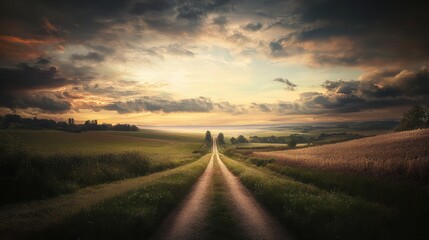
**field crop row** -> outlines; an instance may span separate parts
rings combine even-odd
[[[403,182],[410,182],[424,184],[429,183],[429,152],[428,148],[429,136],[429,130],[425,129],[377,136],[342,143],[292,150],[273,152],[254,152],[253,156],[269,159],[270,158],[276,159],[277,164],[286,166],[325,170],[334,172],[351,173],[375,177],[381,179],[388,179]]]

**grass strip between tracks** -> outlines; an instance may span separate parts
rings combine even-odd
[[[207,220],[208,220],[207,225],[209,239],[217,240],[222,239],[244,239],[244,237],[241,233],[239,229],[238,224],[239,219],[237,219],[233,216],[233,212],[229,197],[228,190],[218,162],[217,160],[214,160],[214,168],[212,188],[210,194],[210,202]]]

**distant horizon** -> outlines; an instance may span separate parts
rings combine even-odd
[[[334,126],[339,124],[350,123],[361,123],[384,122],[392,122],[399,123],[399,119],[383,119],[385,120],[363,121],[334,122],[318,122],[292,123],[288,123],[268,124],[270,123],[262,124],[253,124],[231,125],[185,125],[165,126],[161,126],[135,125],[140,129],[156,130],[176,132],[185,132],[192,133],[210,131],[217,132],[227,132],[240,133],[265,130],[270,129],[270,127],[278,127],[311,126],[319,127],[326,126],[324,127]],[[282,131],[279,128],[278,131]]]

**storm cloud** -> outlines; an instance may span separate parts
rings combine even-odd
[[[62,95],[61,92],[26,92],[20,91],[15,93],[7,92],[2,92],[0,95],[0,106],[8,108],[12,110],[24,109],[33,108],[37,109],[42,112],[55,114],[64,113],[72,109],[72,103]]]
[[[429,101],[429,70],[425,67],[413,70],[391,71],[378,71],[372,74],[363,75],[360,80],[327,80],[321,85],[325,91],[321,93],[317,92],[304,92],[300,94],[300,98],[293,102],[267,103],[252,103],[252,107],[263,112],[275,112],[285,114],[328,114],[351,113],[387,108],[406,106],[413,104],[427,104]],[[277,81],[284,83],[283,78]]]
[[[22,63],[12,68],[0,68],[0,106],[12,109],[13,110],[19,109],[36,108],[43,112],[54,113],[62,113],[71,109],[71,104],[60,92],[50,91],[46,91],[46,89],[53,89],[72,85],[78,83],[74,80],[70,80],[62,76],[61,75],[56,67],[52,66],[47,66],[43,68],[38,66],[33,66],[26,63]],[[44,61],[43,65],[46,65]]]
[[[264,26],[259,22],[255,23],[249,23],[243,27],[244,30],[249,31],[257,31],[259,30]]]
[[[414,63],[424,60],[428,60],[427,52],[429,51],[429,33],[425,30],[429,21],[429,15],[425,12],[428,6],[426,2],[413,3],[401,1],[390,1],[386,0],[376,1],[364,1],[354,0],[350,1],[332,0],[325,1],[302,1],[296,11],[299,16],[299,20],[303,26],[312,26],[307,28],[297,30],[298,42],[318,42],[319,46],[335,42],[337,47],[326,49],[311,49],[315,54],[314,60],[319,64],[363,65],[379,64],[379,61],[401,63]]]
[[[27,90],[34,90],[50,88],[55,88],[77,83],[76,81],[67,79],[61,76],[57,68],[53,66],[49,66],[44,68],[37,66],[32,66],[27,63],[22,63],[10,68],[0,68],[0,91],[4,91]]]

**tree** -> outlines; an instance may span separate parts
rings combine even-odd
[[[230,140],[231,144],[236,144],[237,143],[237,139],[235,137],[231,137]]]
[[[225,144],[224,138],[224,134],[223,133],[219,133],[217,139],[218,139],[218,143],[222,145]]]
[[[289,147],[295,147],[297,145],[297,141],[295,135],[291,134],[289,138],[289,141],[287,143]]]
[[[211,132],[207,130],[205,136],[205,141],[207,142],[211,142],[212,140]]]
[[[399,125],[395,130],[396,131],[403,131],[429,127],[429,106],[414,105],[411,109],[404,113]]]
[[[246,143],[247,141],[247,140],[243,135],[239,135],[241,136],[238,136],[237,141],[240,143]]]

